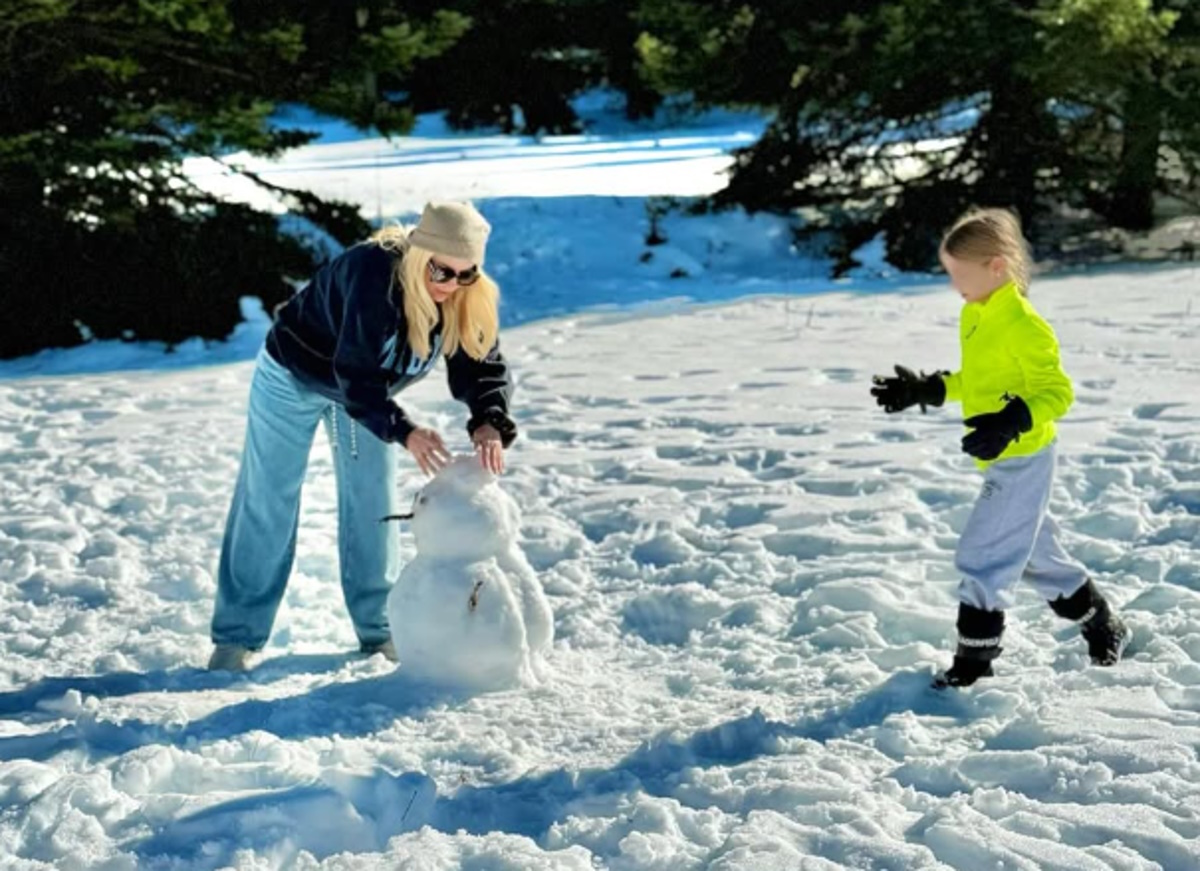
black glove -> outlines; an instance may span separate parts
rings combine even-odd
[[[922,413],[926,412],[926,406],[940,407],[945,402],[946,390],[941,372],[936,372],[927,376],[923,371],[919,376],[906,367],[895,365],[896,377],[873,376],[871,392],[877,402],[888,413],[896,413],[917,404],[921,406]]]
[[[1024,400],[1019,397],[1010,397],[1005,407],[997,412],[977,415],[965,420],[963,425],[974,430],[963,437],[962,446],[964,452],[981,460],[989,461],[995,459],[1015,440],[1019,441],[1020,434],[1029,431],[1033,424],[1030,411]]]

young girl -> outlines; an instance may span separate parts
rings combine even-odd
[[[1079,623],[1093,662],[1106,667],[1117,663],[1132,635],[1081,566],[1066,554],[1059,543],[1058,526],[1047,510],[1056,462],[1056,420],[1066,413],[1074,398],[1071,381],[1061,368],[1056,335],[1026,298],[1031,262],[1018,219],[1005,210],[971,211],[957,221],[944,238],[938,254],[953,286],[965,301],[960,320],[961,370],[918,375],[902,366],[895,366],[896,377],[875,376],[871,393],[889,414],[914,406],[941,406],[945,400],[961,401],[968,431],[961,444],[984,472],[984,485],[957,547],[956,567],[963,577],[959,587],[958,643],[952,666],[936,678],[935,687],[966,686],[992,674],[992,662],[1000,653],[1006,608],[1012,605],[1012,589],[1021,576],[1030,581],[1057,615]]]

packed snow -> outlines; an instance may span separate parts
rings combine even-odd
[[[414,212],[425,195],[471,195],[497,227],[488,262],[506,293],[504,346],[517,375],[514,411],[521,431],[491,503],[512,503],[486,553],[457,555],[463,577],[501,552],[524,564],[492,575],[495,581],[538,579],[553,616],[553,638],[535,678],[489,692],[361,656],[337,586],[335,489],[328,447],[318,435],[306,486],[295,572],[263,660],[245,676],[204,672],[218,547],[237,469],[252,361],[266,324],[256,309],[229,344],[177,349],[104,343],[3,364],[0,378],[0,867],[18,869],[973,869],[1188,871],[1200,867],[1200,280],[1195,267],[1114,268],[1038,278],[1032,298],[1057,330],[1079,399],[1061,427],[1061,466],[1052,504],[1070,551],[1087,565],[1136,632],[1126,661],[1111,670],[1090,667],[1082,640],[1027,589],[1020,589],[996,677],[963,692],[936,693],[928,682],[954,645],[954,545],[980,485],[954,408],[886,417],[868,396],[871,375],[900,362],[923,369],[955,365],[959,301],[940,278],[862,272],[842,284],[823,278],[825,265],[794,252],[782,221],[734,214],[665,219],[662,246],[646,246],[649,195],[705,193],[740,129],[730,120],[651,135],[720,152],[659,162],[633,131],[579,137],[597,149],[563,153],[563,141],[442,136],[445,162],[422,150],[407,162],[353,169],[355,157],[413,145],[348,140],[310,146],[275,167],[281,178],[355,199],[390,216]],[[410,413],[466,454],[465,414],[436,374],[402,397]],[[403,527],[407,570],[419,576],[426,542],[418,519]],[[403,457],[404,493],[415,498],[428,481]]]
[[[518,544],[521,520],[519,507],[473,454],[455,458],[415,495],[411,519],[415,553],[402,570],[386,602],[395,647],[405,674],[440,688],[473,691],[536,683],[553,636],[553,616],[542,586]]]

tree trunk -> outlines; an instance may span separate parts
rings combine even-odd
[[[979,205],[1014,208],[1026,222],[1035,214],[1037,199],[1037,179],[1045,136],[1046,116],[1031,81],[1008,71],[1006,75],[996,76],[991,95],[991,105],[981,122],[980,177],[975,191]]]
[[[1116,226],[1131,230],[1149,230],[1154,224],[1154,197],[1158,176],[1158,158],[1163,122],[1159,96],[1152,82],[1142,80],[1130,89],[1125,101],[1123,136],[1118,174],[1109,207],[1109,219]]]

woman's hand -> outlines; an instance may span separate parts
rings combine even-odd
[[[491,424],[483,424],[475,429],[472,435],[472,441],[483,466],[493,473],[498,475],[502,473],[504,469],[503,448],[500,434]]]
[[[450,461],[451,456],[439,434],[434,430],[422,427],[418,427],[411,432],[405,442],[406,449],[412,454],[421,470],[427,475],[432,475],[445,466]]]

